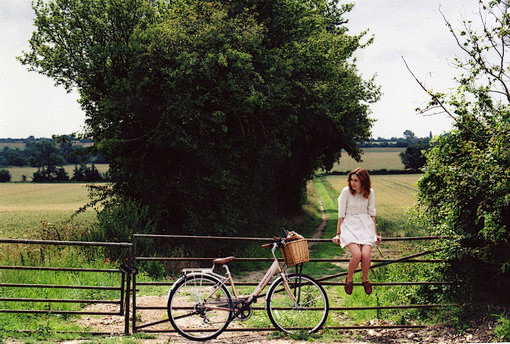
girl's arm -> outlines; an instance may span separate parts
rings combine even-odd
[[[377,226],[375,218],[375,216],[371,216],[372,220],[374,224],[374,228],[375,234],[377,238],[377,242],[380,243],[382,240],[382,236],[379,236],[377,233]]]
[[[340,239],[341,229],[341,225],[343,221],[343,219],[345,218],[342,217],[338,218],[337,229],[337,234],[333,239],[332,237],[332,242],[336,244],[336,245],[340,245]]]

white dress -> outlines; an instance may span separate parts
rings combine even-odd
[[[344,218],[341,227],[341,236],[340,234],[341,247],[344,247],[352,243],[375,246],[377,242],[377,239],[374,222],[371,217],[376,215],[374,191],[371,188],[369,198],[364,198],[362,194],[358,194],[352,195],[350,191],[349,187],[345,187],[338,198],[338,218]]]

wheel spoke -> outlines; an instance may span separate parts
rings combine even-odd
[[[168,305],[168,311],[169,319],[172,325],[180,334],[189,339],[194,340],[205,340],[214,338],[222,332],[228,325],[231,319],[232,309],[232,301],[229,293],[224,286],[218,288],[219,281],[207,275],[196,275],[180,281],[174,286],[170,294]]]
[[[309,330],[309,332],[315,332],[323,325],[327,317],[329,306],[326,294],[323,288],[309,276],[293,274],[288,277],[289,288],[297,302],[294,302],[283,286],[283,279],[277,280],[268,293],[267,309],[270,319],[277,329],[287,332],[294,332],[300,330]]]

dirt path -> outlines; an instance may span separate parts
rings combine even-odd
[[[461,333],[451,328],[443,326],[438,326],[421,329],[374,329],[358,331],[338,331],[336,335],[334,330],[330,330],[323,341],[319,338],[314,338],[313,343],[344,343],[361,344],[376,343],[399,344],[422,343],[440,343],[444,344],[463,343],[487,343],[495,340],[493,333],[494,324],[489,321],[475,325]],[[227,332],[223,333],[216,339],[205,342],[212,344],[243,344],[247,343],[278,344],[291,343],[295,344],[308,343],[305,341],[286,339],[271,339],[268,332]],[[85,325],[97,330],[110,332],[117,337],[124,329],[124,318],[120,316],[113,316],[101,317],[90,316],[81,318],[80,325]],[[174,333],[155,333],[150,338],[137,340],[142,344],[194,343]],[[161,320],[165,317],[164,312],[146,311],[140,313],[139,320],[144,323]],[[141,296],[137,298],[138,305],[159,305],[166,302],[166,298],[158,296]],[[94,310],[103,311],[113,311],[112,306],[105,305],[101,306],[91,306]],[[167,330],[171,328],[171,324],[167,322],[150,328]],[[84,344],[91,341],[66,341],[65,344]],[[383,325],[383,321],[372,320],[371,325]],[[232,323],[231,327],[236,325]]]

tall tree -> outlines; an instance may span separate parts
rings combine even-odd
[[[37,28],[30,41],[30,50],[21,57],[22,62],[68,88],[78,88],[87,118],[87,133],[106,156],[118,178],[112,193],[149,205],[153,215],[160,220],[160,227],[172,232],[227,233],[238,231],[251,233],[255,224],[261,227],[275,214],[291,214],[300,210],[303,183],[319,168],[331,168],[343,149],[357,159],[361,154],[356,142],[370,138],[369,103],[377,100],[379,92],[372,80],[363,81],[352,61],[353,52],[364,46],[360,41],[364,35],[349,36],[342,17],[352,6],[340,6],[337,1],[260,0],[218,1],[180,0],[176,1],[150,0],[40,0],[34,4]]]
[[[479,32],[474,29],[476,21],[466,20],[460,31],[447,22],[460,49],[466,53],[465,57],[456,60],[460,69],[466,72],[458,77],[459,86],[456,94],[448,95],[427,90],[432,98],[428,110],[440,108],[454,119],[454,129],[449,133],[439,138],[427,155],[428,161],[425,175],[419,182],[418,200],[423,217],[436,233],[455,237],[447,245],[447,258],[452,261],[443,272],[450,277],[463,280],[466,286],[460,291],[455,289],[452,294],[463,302],[493,301],[510,304],[509,290],[510,286],[510,199],[510,97],[510,69],[505,52],[510,48],[510,6],[508,0],[480,1]]]

